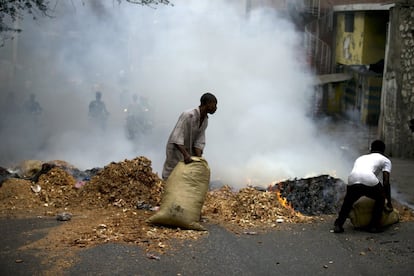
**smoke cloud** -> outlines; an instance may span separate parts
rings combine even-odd
[[[332,133],[326,133],[312,119],[314,77],[307,67],[302,35],[286,17],[268,8],[254,9],[247,15],[244,1],[177,1],[174,6],[145,7],[114,1],[58,1],[52,18],[40,18],[34,21],[27,17],[20,23],[23,31],[14,41],[8,41],[0,51],[2,87],[2,105],[0,166],[9,166],[25,159],[64,160],[83,170],[143,155],[152,160],[154,171],[161,175],[167,138],[181,112],[198,106],[200,97],[204,92],[212,92],[218,99],[218,111],[209,117],[205,156],[211,168],[212,179],[237,187],[252,185],[268,185],[277,180],[329,174],[344,178],[350,169],[350,156],[343,151]],[[133,93],[145,97],[150,101],[153,126],[151,133],[136,141],[127,140],[125,133],[125,95],[129,100]],[[88,105],[95,97],[95,91],[100,91],[110,114],[107,129],[103,134],[88,122]],[[7,97],[12,94],[20,107],[33,92],[44,110],[37,121],[20,116]]]

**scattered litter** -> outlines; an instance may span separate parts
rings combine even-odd
[[[79,181],[75,183],[74,187],[78,189],[82,188],[86,183],[84,182],[86,181]]]
[[[284,219],[280,218],[276,219],[276,222],[279,223],[283,223],[284,221]]]
[[[58,214],[56,218],[59,221],[67,221],[71,220],[72,216],[72,214],[67,212],[63,212],[63,213]]]
[[[156,260],[160,260],[160,257],[154,254],[148,253],[146,255],[147,258]]]
[[[99,224],[97,228],[98,229],[106,229],[107,227],[107,225],[105,224]]]
[[[258,233],[254,231],[245,231],[244,234],[249,235],[257,235]]]
[[[136,208],[138,209],[147,210],[152,210],[153,206],[150,204],[146,203],[143,201],[138,201],[137,204]]]
[[[150,211],[158,211],[160,208],[160,206],[157,206],[150,208]]]
[[[38,193],[42,190],[41,189],[40,185],[36,184],[37,185],[33,185],[32,184],[31,189],[34,193]]]

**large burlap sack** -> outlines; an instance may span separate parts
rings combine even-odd
[[[206,160],[199,157],[192,157],[193,163],[186,164],[182,161],[178,163],[167,180],[159,211],[148,219],[148,223],[163,225],[181,227],[181,228],[197,230],[207,230],[199,223],[202,207],[209,187],[210,175],[210,169]]]
[[[373,199],[366,197],[362,197],[354,203],[353,208],[350,213],[348,217],[350,218],[352,224],[357,228],[364,227],[368,226],[370,222],[372,217],[372,213],[375,201]],[[389,212],[384,211],[380,222],[381,226],[388,226],[393,224],[399,222],[400,216],[399,218],[399,213],[395,208],[393,211]]]

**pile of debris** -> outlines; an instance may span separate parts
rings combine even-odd
[[[83,247],[113,241],[137,244],[144,247],[146,251],[157,250],[165,250],[172,240],[198,239],[206,233],[190,230],[184,231],[166,227],[156,227],[147,223],[146,220],[153,215],[162,198],[164,183],[152,169],[150,160],[142,156],[134,159],[111,163],[104,167],[85,171],[80,171],[64,161],[38,162],[26,162],[26,167],[21,167],[14,170],[0,170],[2,186],[0,188],[0,216],[42,215],[60,217],[64,214],[68,221],[55,231],[51,231],[46,242],[56,241],[56,245],[66,245]],[[208,191],[202,210],[202,218],[222,225],[237,232],[261,228],[272,228],[283,222],[310,222],[318,218],[312,215],[336,213],[345,189],[344,183],[338,179],[325,175],[318,177],[280,182],[267,189],[258,189],[250,187],[243,188],[237,191],[227,185]]]
[[[275,227],[275,223],[282,222],[302,222],[310,220],[297,212],[289,206],[280,198],[276,192],[270,191],[261,191],[251,187],[243,188],[238,191],[234,191],[228,186],[223,186],[222,188],[210,191],[207,195],[203,210],[203,215],[216,220],[235,224],[244,228],[249,227],[255,227],[267,225]]]
[[[281,196],[286,199],[288,203],[292,206],[294,210],[306,215],[337,214],[338,212],[346,192],[346,186],[343,180],[326,175],[319,175],[321,176],[301,179],[296,179],[280,182],[269,188],[270,191],[279,191]]]
[[[81,203],[84,206],[91,206],[103,207],[110,205],[126,208],[135,208],[138,206],[157,206],[161,200],[161,196],[164,184],[157,174],[153,173],[150,160],[144,157],[139,157],[132,160],[125,160],[119,163],[114,162],[106,166],[93,177],[81,190],[80,197],[87,200]]]

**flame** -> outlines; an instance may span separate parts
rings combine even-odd
[[[280,204],[280,205],[286,209],[290,210],[293,213],[299,213],[297,212],[296,212],[291,204],[286,198],[281,195],[280,189],[281,181],[275,181],[269,186],[268,190],[270,191],[274,191],[276,195],[277,200]]]
[[[285,198],[281,195],[280,190],[276,190],[276,194],[278,202],[279,202],[284,208],[289,209],[293,211],[293,209],[292,205],[288,202],[286,198]]]

